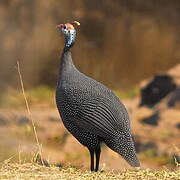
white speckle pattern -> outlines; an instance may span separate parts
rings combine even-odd
[[[137,158],[133,141],[131,136],[130,125],[128,114],[124,106],[114,94],[114,93],[102,84],[93,79],[86,76],[78,71],[74,65],[72,61],[70,50],[64,49],[61,59],[60,73],[60,77],[58,83],[56,93],[56,100],[57,106],[63,122],[65,126],[72,135],[82,144],[88,148],[95,150],[101,142],[105,142],[110,148],[121,155],[132,166],[139,166],[139,162]]]

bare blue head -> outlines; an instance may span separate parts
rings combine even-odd
[[[65,23],[67,24],[61,24],[57,25],[57,27],[61,33],[62,32],[64,34],[65,42],[65,49],[70,49],[73,45],[75,42],[76,35],[76,31],[73,25],[69,23]]]

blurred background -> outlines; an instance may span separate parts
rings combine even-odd
[[[180,114],[178,105],[171,107],[168,106],[169,99],[169,93],[180,85],[178,80],[180,69],[178,65],[180,57],[180,27],[179,23],[180,15],[180,0],[175,0],[171,1],[167,0],[116,0],[112,1],[106,0],[92,1],[86,0],[53,0],[49,1],[39,0],[0,0],[0,6],[0,128],[0,161],[3,161],[11,157],[15,161],[19,160],[18,152],[22,152],[22,159],[25,161],[31,158],[36,148],[33,130],[30,119],[26,113],[26,109],[20,86],[16,62],[19,61],[27,96],[35,122],[40,141],[43,145],[44,159],[50,163],[59,164],[59,163],[87,167],[88,165],[88,152],[74,139],[67,132],[59,121],[59,117],[55,107],[54,92],[58,76],[59,59],[63,46],[64,41],[55,27],[58,24],[76,20],[82,24],[78,28],[76,44],[73,48],[73,54],[74,62],[81,71],[110,87],[123,101],[126,105],[130,113],[138,153],[144,167],[161,168],[165,167],[176,168],[179,157]],[[143,101],[141,95],[141,88],[145,87],[156,74],[168,74],[172,79],[175,86],[163,96],[163,101],[153,104],[153,109],[147,106],[139,107],[140,101]],[[117,155],[103,146],[104,155],[102,157],[101,167],[109,169],[121,169],[129,166]],[[155,126],[148,122],[155,119]],[[78,152],[72,152],[73,148],[80,149]]]

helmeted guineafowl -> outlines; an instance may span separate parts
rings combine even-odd
[[[125,107],[119,100],[116,96],[112,91],[102,84],[78,71],[73,63],[71,55],[70,49],[74,44],[76,35],[76,31],[73,25],[69,23],[57,25],[57,28],[64,34],[65,40],[65,45],[61,57],[59,80],[58,81],[56,93],[56,101],[59,112],[63,122],[68,131],[82,144],[87,147],[90,153],[91,159],[91,166],[90,164],[91,171],[98,171],[99,165],[100,155],[101,151],[100,144],[104,142],[109,148],[118,153],[133,167],[139,167],[140,165],[139,161],[136,155],[134,144],[131,133],[129,117]],[[96,156],[96,166],[94,170],[94,152]]]

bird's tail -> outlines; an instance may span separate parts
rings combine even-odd
[[[140,163],[137,157],[133,140],[131,135],[130,134],[126,135],[128,134],[124,135],[121,135],[112,139],[105,140],[106,145],[111,149],[119,154],[133,167],[140,167]]]

